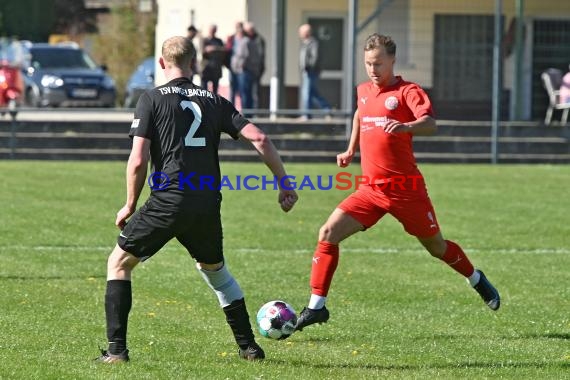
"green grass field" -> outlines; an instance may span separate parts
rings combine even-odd
[[[129,324],[130,364],[106,367],[92,362],[105,343],[104,300],[106,260],[119,231],[113,225],[116,211],[124,204],[124,163],[64,162],[0,162],[0,379],[276,379],[467,378],[553,379],[570,378],[570,273],[569,166],[527,166],[421,165],[445,237],[460,242],[476,266],[484,270],[502,294],[502,308],[494,314],[460,276],[429,255],[389,216],[373,228],[342,243],[340,264],[329,295],[330,323],[308,328],[282,342],[258,337],[268,356],[262,364],[239,360],[232,337],[215,297],[197,273],[191,260],[177,242],[171,242],[154,258],[138,267],[133,274],[134,303]],[[297,207],[289,215],[281,212],[276,202],[276,191],[224,191],[223,210],[226,260],[245,292],[252,322],[259,306],[272,299],[285,299],[299,311],[308,301],[310,264],[318,229],[347,191],[301,191]],[[288,165],[289,174],[317,176],[337,173],[335,165],[297,165]],[[239,174],[268,174],[263,164],[223,164],[223,172],[230,177]]]

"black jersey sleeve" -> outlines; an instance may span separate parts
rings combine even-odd
[[[233,104],[226,99],[222,98],[222,114],[224,118],[223,127],[222,131],[228,134],[234,139],[237,140],[239,137],[239,133],[250,121],[246,118],[238,111],[236,109]]]
[[[153,133],[152,129],[154,125],[154,120],[150,95],[145,91],[140,97],[137,103],[134,115],[134,117],[129,134],[130,138],[131,137],[137,136],[146,138],[151,139]]]

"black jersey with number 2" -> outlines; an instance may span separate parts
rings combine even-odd
[[[239,132],[249,121],[241,115],[229,101],[202,88],[195,85],[187,78],[178,78],[146,92],[138,100],[129,135],[142,137],[151,140],[150,150],[152,165],[153,194],[158,195],[157,192],[172,194],[182,194],[186,196],[218,193],[221,178],[218,151],[221,133],[226,133],[237,140]],[[157,183],[160,177],[162,182]]]

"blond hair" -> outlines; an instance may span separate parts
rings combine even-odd
[[[190,38],[180,36],[174,36],[165,40],[162,46],[162,56],[165,61],[178,67],[182,68],[190,66],[190,65],[196,54],[194,46]]]
[[[376,33],[374,33],[367,38],[365,42],[364,51],[368,51],[378,49],[383,46],[385,48],[386,52],[389,56],[395,56],[396,52],[396,44],[390,36],[381,35]]]

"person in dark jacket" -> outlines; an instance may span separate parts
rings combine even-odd
[[[220,38],[216,37],[217,26],[212,24],[209,28],[209,35],[203,40],[202,47],[202,60],[201,64],[202,68],[201,73],[201,86],[208,91],[208,84],[211,83],[213,93],[217,94],[219,81],[222,75],[222,68],[226,52],[224,43]]]
[[[303,112],[302,118],[306,119],[310,117],[308,112],[312,107],[313,103],[317,103],[319,107],[326,110],[330,110],[330,105],[327,100],[320,95],[318,88],[318,82],[320,74],[320,62],[318,40],[312,34],[312,27],[308,24],[302,24],[299,29],[299,35],[301,40],[300,57],[300,69],[302,74],[301,93],[301,108]]]
[[[231,63],[232,70],[237,76],[239,92],[241,97],[241,103],[242,109],[249,110],[254,109],[253,89],[256,78],[260,78],[264,68],[263,62],[264,56],[260,45],[253,35],[245,33],[246,27],[244,23],[244,35],[237,45],[235,54],[232,56]],[[244,113],[244,116],[251,116],[248,114]]]

